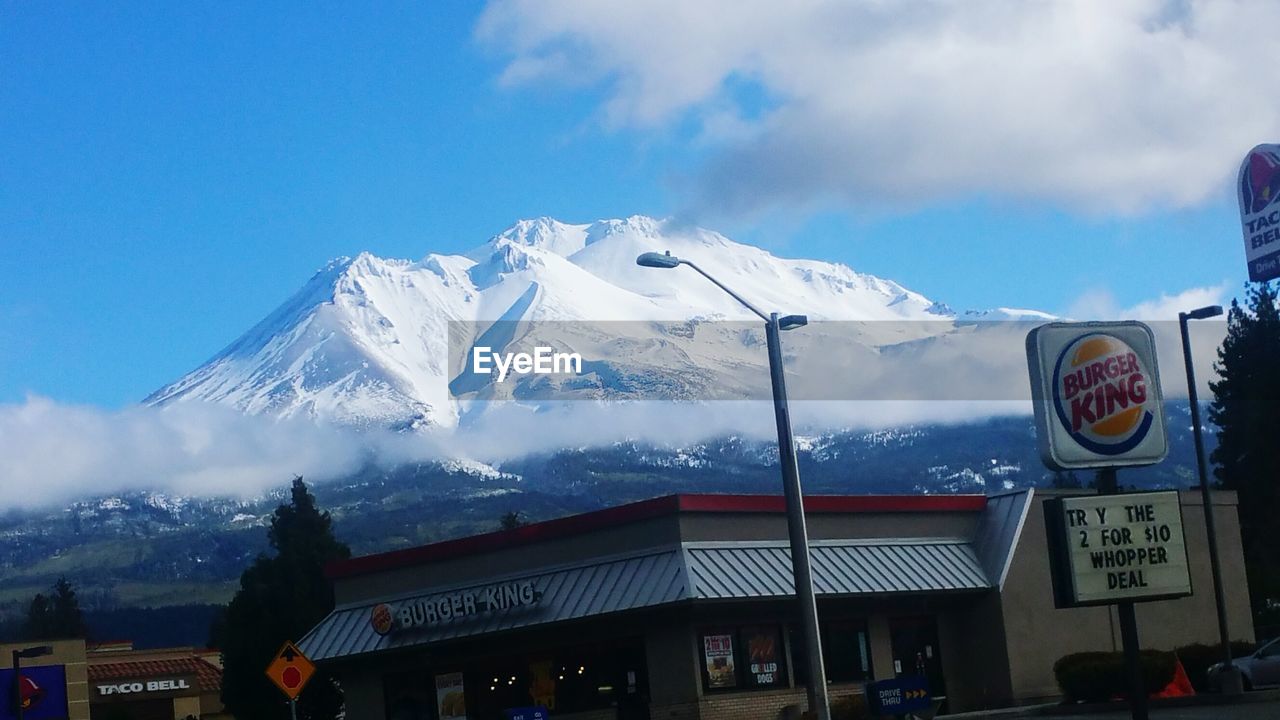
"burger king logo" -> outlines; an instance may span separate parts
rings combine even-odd
[[[1121,455],[1137,447],[1151,431],[1155,418],[1152,406],[1159,400],[1149,386],[1153,382],[1151,369],[1144,365],[1138,353],[1126,342],[1109,333],[1092,333],[1079,336],[1063,348],[1055,363],[1051,385],[1053,406],[1060,422],[1074,441],[1089,451],[1102,455]]]
[[[388,634],[393,630],[394,624],[394,616],[391,607],[385,603],[381,603],[372,608],[370,618],[370,624],[372,628],[378,635],[383,636]]]

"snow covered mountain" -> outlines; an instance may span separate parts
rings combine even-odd
[[[765,378],[762,373],[734,372],[735,367],[763,364],[762,339],[728,321],[754,320],[752,315],[694,272],[646,270],[634,265],[639,253],[665,250],[698,263],[762,308],[808,313],[815,320],[910,320],[936,323],[882,323],[884,335],[860,339],[867,351],[915,340],[967,322],[1044,315],[1006,309],[961,315],[893,282],[827,262],[780,258],[712,231],[637,216],[588,224],[566,224],[550,218],[523,220],[464,255],[428,255],[420,261],[382,259],[367,253],[330,262],[289,300],[203,366],[152,394],[145,402],[160,406],[192,400],[226,403],[250,414],[301,415],[355,426],[405,428],[458,425],[478,400],[517,398],[532,392],[530,384],[459,386],[463,356],[476,341],[511,346],[541,341],[597,357],[628,358],[626,363],[601,363],[570,389],[585,397],[690,397],[725,384],[727,377]],[[494,339],[496,322],[517,324],[526,336]],[[697,343],[687,341],[694,331],[673,332],[670,323],[702,325]],[[558,328],[556,338],[533,337],[550,326]],[[601,321],[626,321],[602,330]]]

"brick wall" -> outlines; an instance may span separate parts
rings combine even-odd
[[[688,702],[663,705],[650,705],[650,720],[700,720],[700,707],[698,702]]]
[[[706,696],[700,701],[700,714],[669,715],[651,714],[653,720],[747,720],[784,720],[792,716],[783,713],[788,706],[797,706],[797,710],[807,709],[807,697],[804,687],[785,690],[766,692],[749,692]],[[840,698],[862,694],[861,685],[833,685],[828,692],[832,704]]]

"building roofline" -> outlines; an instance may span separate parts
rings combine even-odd
[[[780,514],[785,512],[785,501],[782,495],[675,494],[535,523],[508,530],[502,530],[414,547],[358,557],[329,564],[324,570],[328,578],[337,579],[396,569],[436,561],[495,551],[536,542],[572,536],[614,526],[682,513],[761,513]],[[977,512],[986,509],[987,497],[980,495],[811,495],[805,497],[806,513],[852,513]]]

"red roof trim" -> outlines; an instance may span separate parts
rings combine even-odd
[[[530,524],[522,527],[471,536],[335,562],[326,567],[326,574],[330,579],[371,573],[443,559],[492,551],[527,543],[586,533],[596,529],[672,514],[679,510],[678,496],[671,495],[586,513]]]
[[[217,666],[196,657],[181,657],[179,658],[168,658],[125,660],[113,662],[101,662],[90,658],[87,668],[88,679],[92,682],[126,679],[137,679],[187,675],[195,675],[201,692],[217,691],[221,688],[222,672]]]
[[[517,545],[582,534],[599,529],[683,512],[726,513],[785,513],[785,498],[777,495],[680,494],[659,497],[614,507],[531,524],[516,529],[493,532],[335,562],[326,567],[326,575],[332,579],[361,575],[456,557],[494,551]],[[978,512],[986,507],[987,497],[979,495],[872,495],[850,496],[815,495],[805,497],[806,513],[907,512]]]
[[[976,512],[986,508],[986,497],[978,495],[815,495],[804,497],[806,513],[909,512]],[[778,495],[740,495],[687,494],[676,496],[681,512],[754,512],[785,513],[785,497]]]

